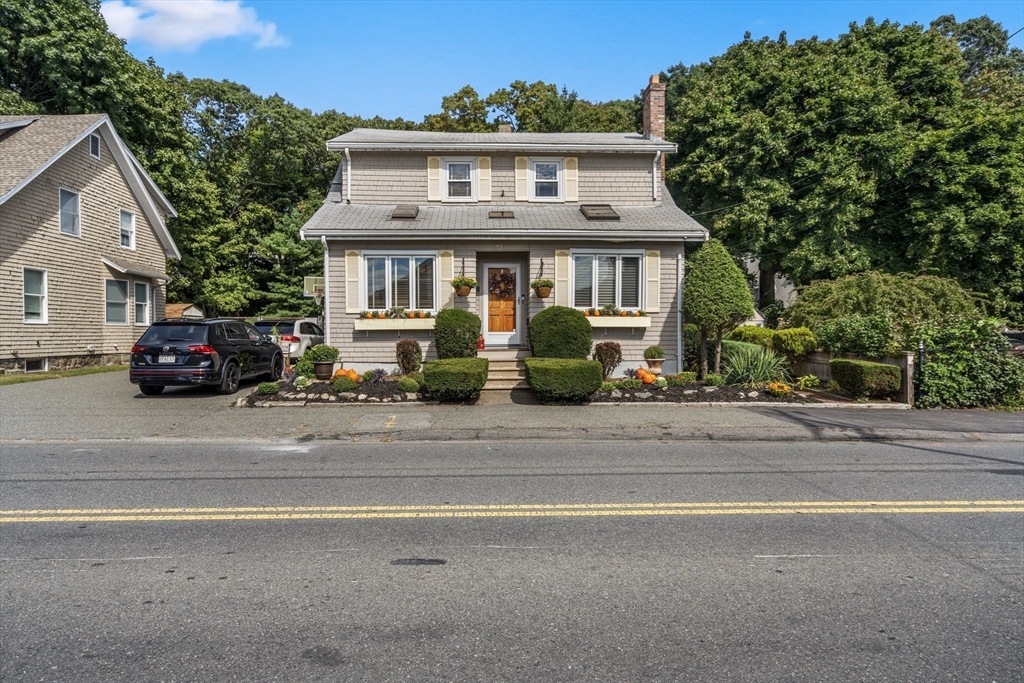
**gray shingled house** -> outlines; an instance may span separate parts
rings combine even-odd
[[[618,341],[623,348],[624,368],[642,366],[645,347],[660,344],[666,353],[665,371],[675,371],[682,353],[681,302],[686,242],[705,242],[708,231],[676,206],[664,183],[664,154],[676,151],[676,144],[664,141],[664,86],[655,75],[643,95],[644,133],[444,133],[358,129],[328,141],[327,148],[344,154],[326,201],[302,229],[304,239],[321,240],[325,248],[325,318],[328,343],[338,347],[346,368],[395,367],[395,341],[409,337],[419,340],[427,359],[434,357],[431,317],[381,318],[379,314],[395,307],[434,314],[443,307],[460,307],[477,313],[482,319],[486,350],[480,354],[509,364],[528,354],[528,319],[547,306],[560,305],[586,310],[614,306],[620,313],[589,317],[596,341]],[[466,296],[458,296],[450,282],[461,275],[475,278],[479,285]],[[555,285],[549,297],[541,299],[529,286],[536,279],[551,279]],[[491,386],[502,386],[501,377],[492,373]],[[517,379],[514,373],[504,377],[506,387]]]
[[[0,116],[0,371],[38,371],[87,365],[126,362],[132,346],[148,325],[164,313],[167,258],[181,258],[164,220],[176,212],[118,136],[106,114],[56,116]]]

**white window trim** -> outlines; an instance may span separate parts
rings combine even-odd
[[[441,182],[441,201],[445,203],[473,203],[478,201],[478,176],[477,161],[476,157],[442,157],[441,168],[442,175]],[[448,192],[449,172],[448,167],[449,163],[470,163],[470,177],[471,193],[469,197],[449,197]]]
[[[133,307],[133,321],[135,326],[146,326],[150,325],[152,316],[151,311],[151,295],[152,287],[148,282],[138,281],[133,281],[132,287]],[[141,285],[146,288],[146,294],[143,305],[145,305],[146,315],[145,320],[139,322],[137,314],[139,302],[136,288]]]
[[[48,372],[48,357],[44,358],[31,358],[25,359],[25,374],[43,372]],[[37,361],[42,361],[42,368],[38,370],[28,370],[28,362],[34,362]]]
[[[575,300],[575,256],[588,256],[613,255],[618,257],[616,261],[615,292],[615,306],[621,310],[630,311],[643,310],[646,283],[645,276],[645,250],[578,249],[580,250],[570,250],[569,265],[569,291],[571,299],[571,307],[578,310],[597,309],[603,308],[597,304],[597,260],[595,259],[592,265],[592,279],[594,300],[591,306],[577,306]],[[639,283],[638,300],[640,305],[633,307],[624,307],[618,304],[621,300],[621,259],[623,257],[639,257]]]
[[[22,289],[23,319],[23,324],[42,325],[48,324],[48,273],[46,269],[32,268],[23,268]],[[28,296],[24,290],[25,284],[25,271],[43,272],[43,290],[41,308],[41,320],[30,320],[25,317],[25,310],[24,306],[25,296]]]
[[[58,229],[60,234],[65,236],[81,238],[82,234],[81,218],[82,214],[82,204],[80,192],[63,187],[59,187],[58,196]],[[76,233],[70,233],[64,232],[61,228],[61,224],[62,206],[60,202],[60,190],[74,194],[77,198]]]
[[[99,135],[95,134],[91,134],[89,137],[89,152],[90,156],[96,159],[101,159],[101,151],[102,147]],[[95,154],[92,153],[92,141],[93,139],[97,140],[97,153]]]
[[[136,213],[122,209],[121,209],[118,216],[119,220],[118,225],[118,236],[119,246],[124,249],[135,251],[136,247]],[[126,214],[131,217],[130,240],[130,246],[121,245],[121,214]]]
[[[414,294],[416,286],[413,275],[415,263],[414,259],[418,257],[433,257],[434,261],[433,277],[434,299],[434,307],[429,309],[423,309],[411,306],[405,310],[421,310],[432,313],[438,313],[441,294],[439,287],[439,259],[438,252],[424,251],[401,251],[388,251],[362,252],[360,260],[360,306],[362,310],[387,310],[394,306],[391,300],[391,272],[390,257],[412,258],[410,276],[410,304],[415,300]],[[367,281],[367,270],[366,262],[368,258],[385,258],[385,297],[386,307],[370,309],[368,302]]]
[[[530,157],[528,165],[528,197],[530,202],[561,203],[565,203],[565,179],[564,158],[534,158]],[[558,166],[557,176],[558,188],[558,197],[536,197],[536,175],[535,166],[539,163],[556,163]]]
[[[131,326],[131,321],[129,317],[129,307],[132,301],[131,281],[127,280],[121,280],[114,278],[104,278],[104,324],[109,326],[126,327]],[[111,281],[116,282],[123,282],[128,285],[127,290],[128,295],[124,304],[125,308],[125,322],[110,322],[107,318],[107,290],[106,283]]]

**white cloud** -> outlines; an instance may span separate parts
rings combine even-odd
[[[194,48],[210,40],[236,36],[256,36],[256,48],[287,46],[289,40],[277,34],[276,24],[259,20],[254,9],[242,6],[242,0],[104,0],[101,5],[101,11],[111,31],[122,38],[131,41],[138,40],[159,48]]]

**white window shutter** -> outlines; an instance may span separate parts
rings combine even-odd
[[[528,192],[528,173],[529,161],[527,157],[515,157],[515,183],[516,201],[528,201],[529,197]]]
[[[345,290],[346,296],[345,313],[359,313],[361,309],[360,268],[360,251],[356,250],[347,250],[345,253]]]
[[[570,202],[574,202],[578,201],[579,195],[578,165],[578,158],[574,157],[568,157],[564,159],[565,187],[565,201]]]
[[[645,272],[646,282],[646,298],[645,312],[660,312],[660,251],[656,250],[648,250],[646,253]]]
[[[569,276],[571,263],[570,258],[570,250],[555,250],[555,285],[554,289],[555,297],[555,305],[564,306],[570,306],[571,301],[570,296],[570,278]]]
[[[454,292],[451,285],[451,282],[454,276],[454,255],[452,251],[448,250],[443,250],[439,252],[439,260],[438,269],[439,277],[438,308],[450,308],[454,306]]]
[[[478,183],[478,194],[477,192],[478,201],[491,201],[491,157],[478,157],[477,161]]]
[[[441,201],[441,157],[427,156],[427,167],[428,201]]]

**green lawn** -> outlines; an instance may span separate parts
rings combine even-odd
[[[117,365],[113,366],[92,366],[60,371],[29,373],[19,373],[0,375],[0,386],[53,379],[127,370],[128,365]]]

